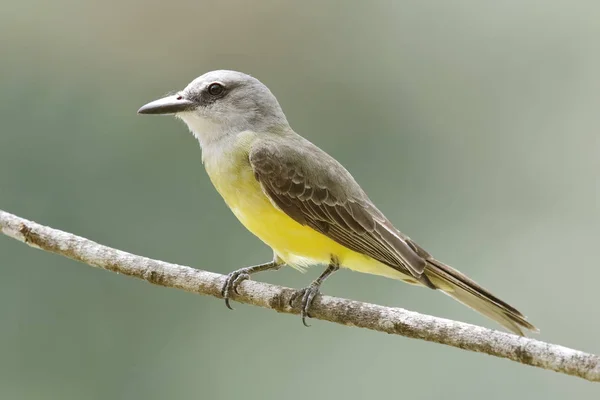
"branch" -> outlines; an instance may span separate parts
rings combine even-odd
[[[600,382],[600,357],[595,355],[560,346],[464,323],[421,314],[398,308],[390,308],[372,304],[321,295],[316,297],[311,307],[311,317],[344,325],[357,327],[439,343],[463,349],[509,359],[520,363],[579,377],[591,381]],[[220,291],[226,276],[143,257],[104,246],[84,238],[32,222],[0,210],[0,232],[33,247],[64,256],[96,267],[141,279],[160,286],[180,289],[199,294],[222,298]],[[294,289],[253,281],[244,281],[239,287],[239,295],[234,294],[232,298],[239,302],[271,309],[282,313],[299,314],[300,308],[287,305]]]

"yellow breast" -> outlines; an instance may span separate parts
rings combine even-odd
[[[274,253],[289,265],[301,269],[312,264],[327,264],[334,255],[339,259],[341,265],[357,271],[403,279],[403,274],[367,256],[354,252],[307,226],[301,225],[275,206],[264,192],[256,179],[248,159],[249,139],[241,135],[237,142],[226,146],[203,149],[203,159],[208,174],[215,187],[235,215],[246,228],[273,249]]]
[[[332,254],[336,254],[348,250],[336,242],[308,227],[298,223],[274,205],[263,191],[249,163],[246,146],[232,146],[228,148],[220,148],[218,154],[204,153],[204,161],[207,172],[213,184],[233,212],[243,225],[251,232],[272,248],[277,255],[291,265],[300,266],[312,263],[328,263]]]

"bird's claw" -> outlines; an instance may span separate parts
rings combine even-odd
[[[311,318],[308,312],[313,301],[317,294],[320,294],[319,286],[313,284],[305,288],[300,289],[293,293],[289,301],[290,307],[293,307],[297,299],[301,298],[301,316],[303,324],[307,327],[311,326],[306,323],[306,317]]]
[[[243,269],[235,271],[229,273],[224,284],[221,291],[221,294],[225,300],[226,305],[230,310],[234,310],[233,309],[230,304],[230,297],[231,293],[239,294],[237,289],[240,283],[246,280],[250,279],[250,275]]]

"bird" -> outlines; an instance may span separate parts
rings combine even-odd
[[[259,80],[245,73],[228,70],[215,70],[201,75],[181,90],[144,105],[138,110],[139,114],[173,115],[184,122],[200,144],[203,164],[212,183],[233,213],[245,227],[273,250],[272,261],[238,269],[228,274],[221,293],[230,309],[230,299],[242,282],[258,272],[279,269],[285,265],[301,270],[313,265],[326,265],[324,272],[308,286],[294,292],[289,306],[299,305],[303,324],[310,315],[310,308],[324,281],[341,268],[377,275],[440,291],[498,323],[515,334],[525,336],[524,331],[539,331],[518,310],[494,295],[464,274],[438,260],[393,225],[375,205],[347,169],[331,156],[292,129],[275,95]]]

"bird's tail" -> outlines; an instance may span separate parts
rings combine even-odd
[[[427,260],[427,265],[424,272],[427,277],[435,287],[456,300],[495,321],[516,334],[524,336],[523,329],[538,332],[538,329],[526,320],[526,317],[513,307],[498,298],[469,278],[460,272],[432,258]]]

